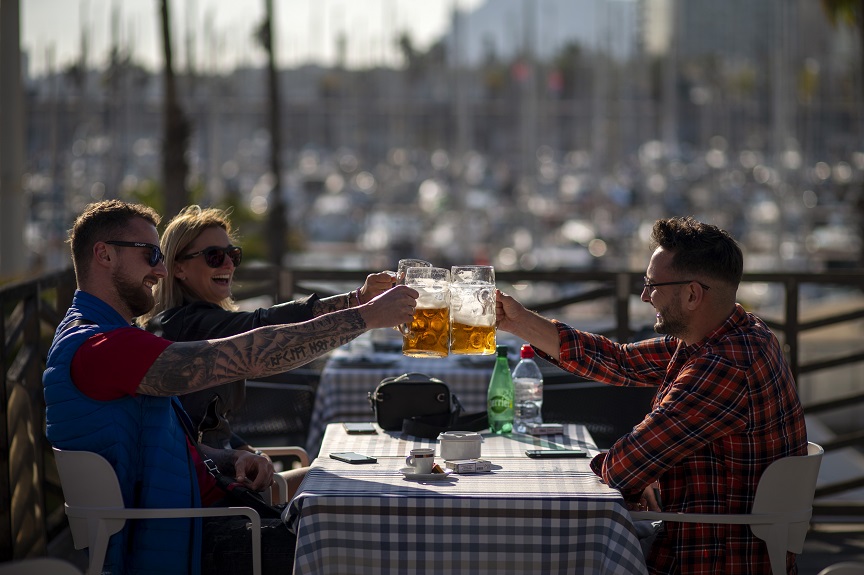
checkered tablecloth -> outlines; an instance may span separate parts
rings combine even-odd
[[[488,385],[494,363],[494,357],[449,356],[445,358],[410,358],[397,353],[372,355],[368,358],[358,358],[348,353],[334,353],[325,366],[317,389],[306,448],[312,458],[318,453],[324,431],[328,423],[347,421],[370,421],[375,419],[367,396],[384,378],[412,372],[421,373],[443,380],[459,399],[466,413],[485,411]]]
[[[322,456],[315,461],[297,495],[287,510],[286,520],[298,537],[294,575],[313,573],[341,574],[374,573],[401,575],[444,573],[499,574],[521,573],[640,574],[647,572],[639,543],[619,493],[607,487],[588,469],[589,459],[532,460],[523,455],[527,439],[520,435],[485,437],[481,455],[493,463],[493,472],[467,475],[452,474],[446,481],[420,482],[407,480],[398,470],[405,465],[403,453],[416,446],[436,442],[403,440],[389,433],[375,436],[348,436],[338,423],[328,427],[322,444]],[[342,449],[378,456],[378,464],[351,465],[323,456]],[[570,425],[567,440],[558,437],[557,445],[586,447],[593,455],[593,443],[584,427]],[[540,448],[550,447],[543,439],[536,444]]]

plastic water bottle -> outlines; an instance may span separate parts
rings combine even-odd
[[[508,346],[496,346],[497,357],[488,388],[487,403],[487,411],[490,430],[495,434],[511,433],[513,429],[514,411],[513,406],[514,388],[507,357]]]
[[[526,429],[526,424],[537,423],[542,423],[542,413],[543,377],[539,367],[533,359],[535,355],[533,348],[527,344],[521,347],[520,355],[521,359],[512,372],[515,399],[514,420],[514,430],[523,434]]]

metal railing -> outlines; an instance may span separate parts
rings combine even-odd
[[[0,438],[8,456],[0,460],[0,562],[44,554],[48,542],[65,527],[62,494],[44,431],[45,418],[41,378],[52,336],[75,291],[74,276],[71,269],[0,287],[0,306],[3,310],[0,357],[0,383],[4,397]],[[864,319],[864,298],[853,298],[853,306],[815,318],[801,312],[808,303],[807,290],[838,289],[857,294],[864,288],[864,272],[841,272],[833,273],[745,273],[744,283],[768,286],[777,293],[774,316],[764,312],[759,314],[777,334],[784,346],[798,385],[805,379],[815,388],[824,385],[817,376],[841,369],[861,369],[864,363],[864,337],[859,349],[809,361],[801,361],[808,349],[803,336],[837,326],[852,324]],[[542,314],[560,318],[575,306],[600,306],[604,311],[609,325],[599,331],[620,341],[629,341],[646,326],[633,325],[638,320],[631,311],[641,290],[642,272],[561,270],[496,272],[498,285],[519,288],[547,285],[555,289],[533,291],[555,296],[521,301]],[[360,284],[369,271],[298,270],[252,265],[238,268],[235,295],[238,300],[260,297],[282,302],[313,291],[323,294],[336,293]],[[836,409],[864,408],[864,383],[851,393],[804,404],[807,414],[827,414]],[[864,424],[860,423],[823,445],[827,451],[849,447],[864,448]],[[819,506],[818,500],[814,513],[828,515],[847,514],[864,518],[864,503]],[[843,492],[864,486],[864,477],[820,487],[816,498]]]

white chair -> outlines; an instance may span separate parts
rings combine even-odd
[[[819,571],[818,575],[864,575],[864,563],[856,562],[840,562],[827,567]]]
[[[43,558],[26,559],[0,564],[0,575],[82,575],[80,570],[75,565],[59,559],[43,557]]]
[[[309,467],[309,456],[305,449],[301,447],[289,446],[279,447],[258,447],[256,448],[271,458],[281,456],[291,456],[295,457],[299,460],[301,467]],[[276,489],[268,488],[264,493],[265,501],[269,501],[274,505],[282,503],[287,503],[288,484],[286,479],[279,473],[274,473],[273,478]]]
[[[62,450],[53,448],[65,501],[65,509],[69,522],[75,549],[89,548],[90,559],[87,575],[99,575],[102,570],[110,537],[122,529],[127,519],[178,518],[188,517],[247,516],[251,524],[253,574],[261,575],[261,526],[260,517],[256,511],[247,507],[211,508],[177,508],[157,509],[125,508],[119,483],[114,469],[107,460],[95,452]]]
[[[807,456],[790,456],[775,461],[766,468],[758,483],[752,509],[749,514],[710,514],[651,512],[630,512],[633,520],[660,520],[672,522],[720,524],[748,524],[753,534],[767,543],[773,574],[786,573],[786,550],[799,554],[803,551],[803,543],[809,527],[817,478],[824,450],[820,445],[809,442]]]

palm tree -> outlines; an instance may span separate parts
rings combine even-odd
[[[162,158],[162,167],[164,203],[164,217],[170,218],[177,214],[188,202],[188,192],[186,186],[188,167],[186,152],[191,130],[189,123],[178,101],[175,75],[173,68],[169,10],[169,0],[160,0],[161,23],[163,38],[164,74],[163,129]]]
[[[267,223],[267,232],[268,260],[275,265],[281,265],[288,229],[288,209],[282,197],[281,190],[281,168],[280,164],[281,144],[281,121],[278,82],[273,39],[273,9],[272,0],[265,0],[265,19],[258,32],[258,38],[268,55],[268,93],[269,105],[271,146],[270,151],[270,170],[272,174],[273,186],[269,195],[269,213]]]

